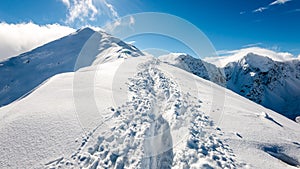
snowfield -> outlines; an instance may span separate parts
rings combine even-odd
[[[0,108],[0,168],[88,168],[92,169],[101,168],[140,168],[144,169],[169,168],[183,169],[188,168],[279,168],[300,168],[300,129],[299,124],[269,109],[263,107],[221,86],[148,55],[144,55],[132,46],[128,47],[122,43],[114,43],[98,53],[91,61],[91,65],[80,67],[76,72],[60,73],[52,76],[25,97]],[[100,39],[95,38],[93,42],[99,44]],[[88,49],[86,55],[90,54]]]

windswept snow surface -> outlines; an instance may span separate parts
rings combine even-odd
[[[150,56],[136,57],[121,58],[83,68],[75,72],[59,74],[51,78],[26,97],[0,109],[0,168],[127,168],[279,168],[294,168],[299,165],[300,157],[300,129],[298,124],[274,112],[248,100],[224,88],[171,65],[165,64]],[[86,102],[92,96],[97,106],[96,110]],[[83,109],[77,104],[82,102],[86,105]],[[87,84],[92,76],[94,85]],[[93,93],[88,89],[93,88]]]

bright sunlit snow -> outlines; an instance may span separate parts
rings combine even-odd
[[[172,0],[150,1],[128,0],[0,0],[0,169],[300,169],[300,0],[249,0],[237,1],[200,0],[196,1]]]
[[[300,166],[300,129],[299,124],[273,111],[251,101],[219,85],[209,81],[209,77],[214,77],[224,84],[218,77],[222,77],[222,71],[214,66],[199,67],[191,64],[204,65],[201,61],[184,54],[173,54],[156,58],[142,53],[133,46],[127,44],[102,32],[90,35],[81,31],[74,35],[70,35],[66,38],[92,36],[91,44],[80,53],[78,58],[84,54],[91,57],[75,63],[80,66],[74,71],[66,69],[59,72],[54,71],[48,72],[49,77],[34,75],[48,79],[29,92],[36,84],[27,88],[28,95],[0,108],[0,168],[136,168],[278,168],[295,168]],[[43,48],[51,50],[52,43],[31,52],[1,63],[2,67],[6,66],[35,64],[39,66],[32,68],[41,68],[48,66],[48,62],[42,62],[40,53]],[[246,64],[254,66],[256,60],[247,61],[247,57],[239,63],[242,70],[250,68]],[[269,70],[268,64],[273,64],[272,59],[262,58],[262,64],[266,64],[260,72]],[[12,70],[35,73],[34,70],[26,69],[21,66]],[[22,79],[29,80],[29,76],[14,75],[15,80]],[[220,72],[211,76],[207,72],[211,68]],[[11,87],[6,91],[14,93],[19,87]],[[51,62],[57,64],[60,58],[52,57]],[[250,71],[247,75],[254,78],[256,74]],[[24,62],[29,54],[31,55],[29,63]],[[69,51],[68,47],[58,51]],[[74,62],[64,63],[66,67]],[[53,44],[63,41],[59,40]],[[259,57],[255,55],[250,57]]]

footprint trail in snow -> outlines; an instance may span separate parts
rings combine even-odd
[[[201,101],[188,93],[181,92],[180,88],[172,78],[158,68],[160,61],[155,59],[139,65],[139,70],[134,77],[130,78],[128,83],[129,91],[129,100],[124,104],[117,108],[108,108],[112,112],[112,116],[106,119],[105,123],[111,128],[105,131],[101,130],[101,125],[89,133],[87,136],[83,137],[81,146],[69,157],[61,157],[45,164],[45,168],[88,168],[92,169],[101,168],[113,168],[117,169],[128,168],[156,169],[181,168],[240,168],[245,167],[245,164],[238,162],[232,150],[218,138],[219,131],[207,115],[200,111],[200,107]]]

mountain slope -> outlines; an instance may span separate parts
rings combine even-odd
[[[31,51],[9,59],[0,63],[0,72],[1,76],[0,85],[0,106],[6,105],[26,94],[30,93],[33,89],[50,77],[59,73],[70,72],[92,64],[94,62],[101,63],[116,59],[120,57],[135,56],[143,55],[143,54],[134,47],[123,42],[103,32],[96,32],[89,28],[85,28],[67,36],[42,46]],[[101,53],[104,54],[105,52],[111,54],[111,56],[104,56],[108,58],[104,58],[101,56],[97,56]],[[128,55],[129,52],[132,55]]]
[[[159,59],[164,62],[182,69],[192,73],[200,77],[213,82],[222,86],[226,86],[226,83],[223,72],[214,65],[206,62],[200,59],[197,59],[187,54],[181,53],[169,53],[171,54],[159,56]]]
[[[300,82],[300,60],[293,60],[284,62],[280,62],[274,61],[270,58],[258,55],[252,53],[248,53],[245,57],[238,61],[230,63],[224,68],[225,70],[227,84],[227,88],[228,88],[241,95],[253,101],[278,112],[293,120],[298,116],[300,116],[300,92],[299,88]]]
[[[10,87],[2,97],[10,96],[17,88],[23,89],[25,83],[28,95],[0,108],[0,168],[134,168],[276,168],[295,168],[300,166],[300,155],[299,151],[300,129],[298,124],[231,91],[197,76],[222,82],[219,74],[221,70],[214,66],[182,54],[166,56],[160,58],[164,62],[150,56],[145,56],[138,49],[119,40],[103,32],[95,32],[89,29],[85,29],[32,51],[2,63],[2,71],[7,77],[9,72],[19,83]],[[250,65],[256,73],[273,71],[273,65],[278,64],[269,59],[254,55],[250,55],[238,63],[243,66]],[[285,72],[292,72],[290,67],[284,67]],[[40,83],[30,81],[34,76]],[[296,75],[292,73],[286,73],[287,77]],[[194,70],[193,74],[184,70]],[[17,95],[25,91],[16,91]],[[32,63],[31,67],[23,66]],[[5,84],[11,82],[4,79]],[[65,52],[64,56],[58,55]]]
[[[300,86],[300,60],[296,59],[288,59],[284,62],[284,57],[286,54],[281,53],[277,54],[277,53],[260,49],[259,52],[263,52],[270,55],[264,56],[252,53],[246,53],[246,55],[241,55],[253,49],[252,48],[245,50],[241,50],[241,52],[218,61],[212,62],[217,65],[226,63],[226,67],[219,68],[204,61],[203,60],[194,58],[185,54],[172,54],[159,57],[164,62],[175,66],[192,73],[198,76],[211,81],[225,87],[255,102],[273,110],[293,120],[300,115],[300,91],[298,86]],[[278,61],[271,60],[273,59],[278,60]]]
[[[300,131],[297,124],[274,112],[256,104],[226,89],[173,66],[162,63],[154,58],[145,56],[141,57],[121,58],[114,61],[90,66],[73,72],[56,75],[26,97],[5,107],[0,108],[0,143],[2,147],[0,155],[0,168],[7,168],[60,168],[107,168],[225,168],[292,168],[299,165],[300,156],[299,149]],[[91,96],[89,88],[94,89],[93,98],[97,106],[96,110],[85,100]],[[74,88],[74,79],[77,75],[80,80],[80,88]],[[76,100],[85,105],[82,113]],[[93,86],[90,86],[88,78],[94,77]],[[79,90],[80,95],[74,95],[74,90]]]

